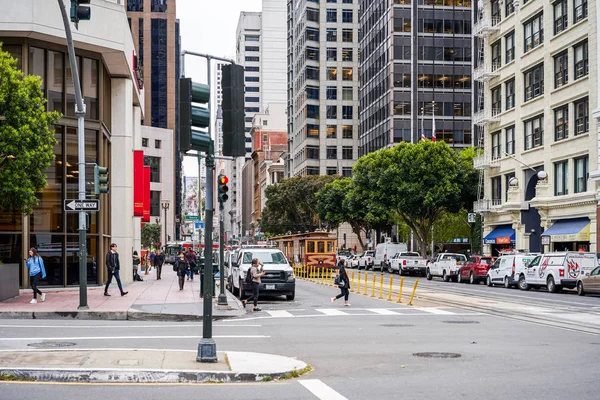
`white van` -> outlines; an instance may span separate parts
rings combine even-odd
[[[534,258],[540,254],[538,253],[523,253],[521,254],[517,254],[503,255],[495,261],[488,271],[486,282],[488,286],[498,285],[502,284],[505,288],[509,288],[518,284],[518,279],[521,273]]]
[[[559,291],[563,288],[575,288],[579,277],[589,273],[597,267],[598,263],[596,254],[588,252],[555,252],[541,255],[534,258],[524,271],[520,272],[518,283],[519,288],[523,290],[527,290],[531,287],[546,287],[549,292],[554,293]]]
[[[375,254],[372,267],[373,270],[378,269],[382,272],[387,266],[393,256],[398,253],[407,251],[407,245],[404,243],[398,243],[384,242],[376,245]]]

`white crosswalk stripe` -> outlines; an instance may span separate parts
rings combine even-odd
[[[283,310],[266,310],[267,313],[276,318],[286,318],[295,317],[290,312]]]
[[[437,308],[431,308],[421,307],[423,308],[419,308],[419,310],[427,312],[432,314],[439,315],[454,315],[455,313],[445,310]]]
[[[387,309],[375,308],[377,309],[366,309],[366,310],[377,314],[386,315],[398,315],[402,314],[395,311]]]
[[[336,316],[343,315],[349,315],[349,314],[343,311],[336,309],[316,309],[316,311],[320,312],[326,315]]]

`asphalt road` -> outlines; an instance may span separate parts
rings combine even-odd
[[[287,302],[283,299],[261,299],[262,312],[248,314],[240,319],[215,322],[214,329],[218,350],[253,351],[297,357],[313,366],[314,371],[297,380],[254,384],[174,385],[56,385],[13,383],[0,383],[0,399],[104,399],[108,398],[157,399],[167,396],[178,399],[336,399],[331,395],[315,394],[305,387],[316,380],[348,399],[513,399],[562,399],[566,396],[579,399],[597,399],[600,386],[597,372],[600,361],[600,335],[580,332],[534,321],[519,321],[476,309],[444,304],[422,303],[427,307],[417,308],[351,294],[352,307],[346,308],[340,303],[331,304],[329,298],[338,292],[334,288],[299,281],[295,301]],[[0,320],[0,349],[22,349],[45,340],[58,340],[75,344],[71,348],[145,348],[196,349],[202,324],[99,321]],[[578,314],[583,310],[592,310],[590,319],[595,317],[600,298],[536,292],[420,280],[419,286],[426,292],[442,294],[456,291],[466,298],[478,300],[483,306],[493,298],[493,302],[540,304],[562,315],[566,309]],[[263,335],[262,339],[247,339],[245,335]],[[442,353],[420,356],[416,353]],[[407,277],[405,285],[413,278]]]

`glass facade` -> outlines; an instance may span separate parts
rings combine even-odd
[[[152,65],[151,84],[151,126],[163,128],[167,128],[167,89],[168,84],[167,71],[167,19],[152,18],[151,23],[151,61]]]

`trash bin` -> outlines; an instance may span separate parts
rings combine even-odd
[[[203,297],[204,295],[204,275],[205,271],[204,258],[201,258],[199,263],[200,273],[200,296]],[[212,298],[213,296],[214,298],[216,291],[216,281],[215,277],[214,277],[217,272],[219,272],[219,265],[214,263],[213,262],[212,269],[213,281],[212,290],[210,294]]]

